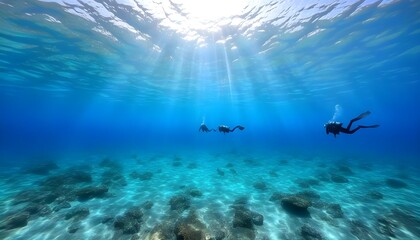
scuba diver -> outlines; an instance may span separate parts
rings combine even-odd
[[[244,127],[239,125],[236,126],[232,129],[231,130],[228,126],[224,125],[220,125],[218,128],[219,132],[223,132],[224,134],[227,133],[235,131],[237,128],[241,130],[244,130]]]
[[[206,126],[204,122],[200,125],[199,130],[200,131],[204,132],[208,132],[215,131],[213,132],[217,131],[214,129],[210,129]]]
[[[380,126],[381,125],[374,125],[366,126],[360,125],[355,128],[356,129],[350,130],[352,123],[356,121],[357,121],[367,116],[371,113],[370,111],[366,111],[355,118],[351,120],[346,128],[342,127],[343,123],[339,122],[331,121],[325,124],[324,126],[326,129],[326,134],[330,133],[334,134],[334,137],[341,132],[341,133],[352,134],[362,128],[376,128]]]
[[[199,131],[206,132],[206,133],[208,132],[212,132],[210,131],[216,132],[216,130],[214,129],[209,129],[205,124],[205,118],[204,116],[201,124],[199,128]]]

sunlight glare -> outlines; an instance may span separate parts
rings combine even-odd
[[[220,20],[224,18],[229,18],[238,15],[242,12],[249,0],[178,0],[179,4],[183,7],[191,20],[195,20],[201,22],[216,21]]]

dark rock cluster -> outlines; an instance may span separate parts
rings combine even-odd
[[[284,210],[288,213],[296,216],[303,217],[310,217],[310,214],[307,208],[311,206],[311,201],[300,196],[295,195],[291,195],[285,197],[281,199],[281,205]]]
[[[139,172],[132,172],[130,175],[130,177],[134,179],[138,179],[142,181],[144,181],[151,180],[153,176],[153,173],[151,172],[137,173]]]
[[[122,216],[118,216],[115,218],[114,225],[115,228],[122,231],[124,235],[125,234],[134,234],[140,231],[142,221],[143,213],[139,207],[135,207],[126,211]]]
[[[394,179],[393,179],[390,178],[385,180],[386,185],[392,188],[398,188],[396,189],[402,188],[406,188],[408,185],[404,182],[400,180]]]
[[[75,195],[78,197],[79,201],[85,201],[94,198],[100,198],[105,196],[105,195],[108,191],[108,187],[104,186],[88,186],[90,187],[85,187],[77,190],[75,191]]]
[[[202,240],[206,240],[207,234],[208,236],[206,226],[203,222],[200,221],[197,215],[194,211],[191,211],[187,217],[185,218],[181,218],[177,221],[175,225],[174,232],[176,236],[176,239],[187,239]]]
[[[65,218],[65,220],[73,219],[77,221],[86,218],[90,213],[89,209],[87,208],[82,207],[79,207],[71,209],[66,213]]]
[[[253,186],[254,188],[262,191],[267,190],[268,187],[266,183],[262,181],[260,181],[253,184]]]
[[[0,222],[0,229],[4,229],[8,230],[12,229],[19,228],[26,226],[28,222],[30,215],[30,213],[25,211],[24,212],[20,212],[9,216]]]
[[[336,174],[331,174],[331,181],[337,183],[348,183],[349,181],[346,177]]]
[[[303,238],[303,239],[308,240],[320,240],[324,239],[324,238],[321,232],[320,232],[315,228],[309,225],[310,224],[306,224],[302,226],[300,230],[300,233]]]
[[[187,209],[191,206],[191,199],[189,196],[185,195],[176,195],[171,198],[169,203],[171,211],[172,210],[183,211]]]

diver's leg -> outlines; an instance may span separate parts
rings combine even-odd
[[[235,126],[232,130],[229,131],[232,132],[238,128],[241,130],[244,130],[244,127],[239,125]]]
[[[349,124],[346,129],[347,131],[351,132],[350,130],[351,126],[353,123],[354,122],[359,120],[369,115],[370,115],[371,112],[369,111],[367,111],[361,114],[357,117],[353,119],[349,122]]]
[[[345,129],[347,130],[343,133],[351,134],[355,133],[357,131],[362,128],[376,128],[380,126],[381,125],[373,125],[367,126],[359,125],[359,126],[352,130],[349,130]]]
[[[352,134],[359,130],[361,127],[362,126],[360,126],[356,127],[356,128],[352,130],[349,130],[345,133],[349,134]]]

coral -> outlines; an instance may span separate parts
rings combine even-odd
[[[343,211],[342,213],[341,206],[338,204],[328,204],[326,209],[328,214],[333,218],[343,218],[344,216]]]

